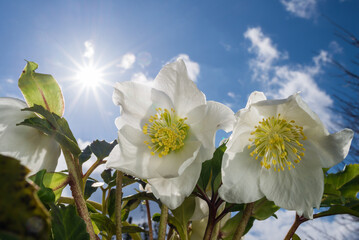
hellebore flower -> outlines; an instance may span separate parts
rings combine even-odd
[[[34,173],[35,173],[42,169],[46,169],[49,171],[54,171],[57,165],[57,162],[60,155],[60,147],[53,137],[48,136],[34,128],[26,126],[17,126],[16,124],[21,122],[28,118],[37,116],[31,112],[21,111],[21,109],[28,107],[26,103],[18,99],[12,98],[0,98],[0,153],[4,155],[10,156],[20,160],[21,164],[25,165]]]
[[[353,131],[348,128],[330,135],[318,117],[303,101],[299,94],[294,94],[286,99],[278,100],[267,100],[262,92],[253,92],[250,96],[246,107],[237,113],[238,118],[231,136],[227,144],[227,149],[224,155],[222,165],[222,176],[223,184],[219,190],[220,197],[230,203],[247,203],[256,201],[264,196],[269,200],[273,201],[278,206],[290,210],[296,210],[299,215],[308,218],[312,218],[313,212],[313,207],[319,208],[324,188],[324,180],[322,168],[329,168],[340,162],[347,156],[353,136]]]
[[[151,86],[142,84],[138,82],[121,82],[116,84],[113,99],[114,103],[121,106],[121,116],[115,120],[119,133],[119,144],[114,148],[109,157],[107,163],[107,168],[114,168],[143,179],[147,179],[155,196],[171,209],[178,207],[183,201],[185,197],[191,194],[200,175],[202,162],[211,158],[215,149],[214,142],[216,130],[221,129],[231,132],[234,121],[234,114],[229,108],[222,104],[206,100],[205,96],[188,77],[186,66],[181,59],[163,67]]]

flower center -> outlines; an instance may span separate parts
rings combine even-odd
[[[251,132],[252,138],[248,139],[251,143],[247,148],[256,147],[250,154],[251,156],[261,160],[260,164],[267,169],[273,167],[275,171],[283,171],[287,166],[289,170],[295,168],[294,164],[299,163],[304,155],[305,147],[304,149],[301,141],[306,140],[306,137],[303,132],[303,127],[295,125],[295,120],[288,121],[280,117],[279,113],[277,117],[269,117],[260,121],[258,125],[255,127],[255,131]]]
[[[188,118],[180,118],[175,114],[175,110],[173,109],[170,111],[166,109],[156,108],[157,113],[149,118],[149,123],[146,123],[143,127],[143,133],[152,139],[149,141],[143,141],[148,147],[151,151],[151,155],[155,155],[157,152],[159,157],[161,157],[169,154],[170,152],[181,149],[184,145],[184,141],[188,133],[189,127],[184,121]]]

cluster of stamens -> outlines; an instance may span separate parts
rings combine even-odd
[[[180,118],[175,114],[175,110],[173,109],[170,111],[166,109],[156,108],[157,113],[149,118],[149,122],[144,125],[142,130],[144,134],[150,136],[150,141],[143,141],[151,151],[151,154],[154,155],[157,153],[160,158],[167,155],[171,152],[181,149],[184,145],[184,141],[187,135],[189,127],[184,121],[188,118]]]
[[[304,155],[305,148],[301,142],[302,141],[307,139],[303,132],[303,127],[295,125],[295,120],[288,121],[284,119],[282,119],[279,113],[277,117],[269,117],[265,119],[262,119],[251,134],[253,137],[248,140],[252,143],[248,146],[248,150],[254,146],[254,150],[249,154],[257,160],[260,159],[261,166],[267,169],[273,167],[275,171],[283,171],[287,166],[289,170],[296,167],[293,165],[299,163]]]

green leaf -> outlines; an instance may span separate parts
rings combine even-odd
[[[70,240],[74,239],[79,240],[89,240],[89,235],[86,230],[86,225],[82,218],[78,216],[75,208],[73,205],[63,206],[58,206],[52,205],[51,207],[52,225],[52,229],[54,240]]]
[[[69,150],[74,156],[78,156],[81,152],[80,148],[78,146],[77,142],[72,133],[66,120],[53,113],[51,113],[41,106],[39,105],[34,105],[33,107],[22,109],[22,111],[29,111],[37,113],[44,117],[44,119],[37,117],[30,118],[25,120],[17,125],[21,125],[28,126],[35,128],[49,135],[54,137],[58,143]]]
[[[110,184],[109,183],[111,180],[111,169],[105,169],[101,174],[102,179],[103,179],[106,184]]]
[[[128,233],[130,236],[132,240],[140,240],[142,239],[140,233],[136,232],[128,232]],[[124,221],[123,220],[122,225],[123,225],[122,230],[126,227],[131,226],[137,226],[134,224],[129,224],[128,222]]]
[[[222,144],[222,145],[218,147],[214,153],[212,160],[210,160],[211,164],[212,174],[212,189],[214,189],[214,183],[216,179],[216,178],[221,172],[222,160],[224,153],[226,149],[226,145],[224,144]]]
[[[6,237],[12,236],[16,239],[26,239],[38,239],[43,240],[48,238],[50,227],[50,217],[49,213],[39,199],[36,193],[37,191],[34,185],[26,180],[26,177],[30,171],[16,159],[9,157],[0,154],[0,191],[1,195],[0,200],[0,236],[4,239],[12,239]]]
[[[87,180],[85,186],[84,196],[86,201],[95,191],[96,193],[97,188],[96,187],[92,187],[92,184],[96,182],[92,180]]]
[[[51,188],[46,187],[43,182],[46,174],[46,170],[44,169],[42,170],[41,170],[31,177],[29,178],[34,181],[34,183],[40,187],[39,192],[38,190],[37,194],[42,203],[47,204],[53,203],[55,200],[55,195]]]
[[[34,181],[34,183],[35,183],[42,188],[49,188],[53,190],[53,189],[58,188],[53,192],[55,195],[55,200],[53,201],[57,201],[61,196],[62,190],[67,186],[65,185],[59,188],[58,187],[66,181],[68,177],[68,175],[64,173],[49,173],[45,171],[47,170],[42,170],[37,173],[37,174],[30,177],[30,179]]]
[[[259,200],[255,203],[253,211],[252,216],[258,220],[264,220],[272,216],[276,211],[280,209],[281,208],[277,206],[273,203],[275,202],[270,201],[265,198]]]
[[[122,228],[122,232],[125,233],[131,233],[146,232],[143,228],[137,226],[131,225],[127,226],[123,226]]]
[[[108,205],[107,204],[108,208],[108,213],[109,217],[113,220],[115,220],[115,210],[116,194],[116,189],[111,189],[109,194]]]
[[[90,215],[91,220],[94,221],[94,222],[100,231],[105,231],[110,238],[114,235],[116,234],[116,227],[114,223],[106,216],[100,213],[94,213]]]
[[[181,238],[182,239],[188,239],[188,230],[187,232],[189,218],[190,219],[192,217],[195,207],[195,201],[194,197],[189,197],[184,200],[184,201],[179,207],[173,210],[172,211],[174,217],[176,221],[172,221],[172,223],[175,227]]]
[[[298,235],[294,233],[292,237],[292,240],[301,240],[299,236]]]
[[[43,179],[43,183],[45,187],[53,189],[58,188],[53,192],[55,195],[55,201],[57,201],[61,196],[63,189],[67,186],[65,185],[61,186],[63,187],[57,188],[66,181],[68,177],[68,175],[63,173],[46,173]]]
[[[92,152],[89,144],[81,153],[79,157],[79,162],[81,166],[84,162],[85,162],[91,158]]]
[[[155,222],[160,222],[160,218],[161,214],[159,213],[155,213],[154,215],[153,213],[152,220]]]
[[[90,146],[91,150],[98,159],[103,159],[107,157],[115,146],[117,145],[117,141],[112,142],[114,143],[109,143],[105,141],[101,141],[97,140],[93,142],[92,142]]]
[[[359,176],[357,176],[350,181],[345,184],[340,188],[341,194],[343,196],[346,198],[356,198],[358,194],[359,190]]]
[[[64,112],[64,101],[61,89],[57,82],[51,75],[45,74],[36,73],[35,70],[39,67],[36,63],[28,61],[18,81],[18,85],[20,89],[24,96],[28,106],[32,106],[36,104],[42,106],[50,112],[52,112],[60,116],[62,116]]]
[[[123,202],[131,200],[151,200],[156,202],[159,203],[159,202],[155,196],[152,194],[154,193],[140,192],[138,193],[137,193],[133,195],[128,196],[123,198]]]
[[[359,217],[359,211],[354,210],[349,207],[345,206],[335,205],[337,206],[331,206],[329,210],[321,212],[317,214],[316,213],[316,217],[328,216],[332,215],[343,214],[348,214],[352,215],[356,217]]]
[[[359,176],[359,164],[352,164],[350,165],[346,165],[343,171],[336,173],[332,174],[328,174],[325,178],[325,183],[328,184],[332,184],[336,189],[340,189],[343,185],[347,183],[353,179]]]
[[[37,193],[40,199],[44,204],[48,204],[56,202],[55,201],[55,195],[51,188],[48,188],[44,187],[40,189]]]
[[[34,183],[40,187],[40,188],[45,186],[43,184],[43,179],[45,175],[46,171],[46,169],[43,169],[36,173],[37,174],[33,176],[33,180],[31,177],[30,179],[34,181]]]
[[[221,177],[218,177],[218,175],[221,175],[221,167],[223,155],[226,148],[225,144],[222,144],[221,146],[217,148],[213,155],[213,159],[206,161],[202,164],[202,168],[201,173],[199,179],[197,183],[200,188],[205,192],[207,191],[207,186],[208,188],[209,181],[211,181],[211,185],[210,186],[212,190],[217,191],[221,183]]]
[[[359,164],[353,164],[345,166],[342,171],[325,176],[325,180],[324,193],[323,198],[321,203],[321,207],[330,207],[336,205],[345,205],[349,204],[357,199],[357,195],[359,191]]]
[[[210,178],[211,176],[211,163],[208,161],[206,161],[202,163],[202,168],[200,176],[198,181],[197,184],[203,191],[206,191],[207,186]]]
[[[239,212],[234,216],[228,220],[227,221],[220,231],[222,233],[222,237],[227,240],[228,240],[232,239],[235,232],[242,218],[243,214],[242,210],[241,212]],[[245,229],[244,235],[250,230],[253,225],[255,218],[254,217],[250,217],[250,218]]]

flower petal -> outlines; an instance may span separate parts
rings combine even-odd
[[[220,187],[219,192],[220,197],[226,201],[232,203],[247,203],[256,201],[264,196],[259,187],[259,177],[261,170],[260,162],[251,158],[250,155],[250,151],[246,148],[243,152],[235,153],[228,152],[226,151],[223,157],[222,166],[222,179],[223,185]]]
[[[160,158],[157,154],[153,156],[144,142],[145,139],[149,141],[148,136],[144,135],[143,132],[129,125],[124,125],[119,131],[119,144],[113,149],[108,158],[106,168],[114,168],[137,177],[146,179],[149,178],[157,178],[161,177],[168,178],[177,177],[196,159],[201,143],[197,141],[187,141],[184,147],[178,151],[169,154]]]
[[[178,177],[174,178],[167,179],[163,178],[158,178],[148,179],[148,182],[151,184],[153,193],[155,197],[160,199],[162,203],[163,203],[171,209],[174,209],[181,205],[185,198],[191,194],[197,182],[200,175],[201,169],[201,163],[198,161],[194,161],[191,166],[187,167],[183,174]]]
[[[228,132],[232,130],[235,119],[234,114],[232,110],[226,106],[218,102],[208,101],[205,109],[201,106],[194,109],[188,115],[188,123],[191,124],[191,132],[195,137],[197,139],[202,142],[201,155],[201,162],[212,158],[213,154],[215,150],[215,135],[218,129],[222,129]],[[192,116],[195,115],[201,115],[203,119],[192,124],[190,123],[193,121]],[[197,114],[198,111],[202,114]]]
[[[116,125],[119,130],[123,125],[127,124],[140,129],[152,114],[153,116],[156,112],[156,108],[160,107],[165,108],[171,109],[173,105],[170,99],[164,92],[154,89],[147,85],[135,82],[121,82],[115,84],[115,89],[113,95],[113,102],[117,105],[121,105],[121,117],[116,119]]]
[[[249,97],[245,108],[247,108],[248,109],[251,105],[261,101],[267,100],[267,99],[264,93],[263,92],[255,91],[251,93]]]
[[[106,167],[109,168],[113,168],[135,176],[140,178],[159,177],[156,168],[160,165],[161,161],[157,161],[156,162],[157,158],[152,159],[148,148],[143,142],[144,140],[142,131],[134,128],[128,125],[124,125],[119,131],[119,144],[114,147],[109,156],[107,160]]]
[[[347,155],[349,151],[350,147],[354,134],[354,132],[350,129],[344,129],[339,132],[322,137],[313,142],[314,145],[315,143],[316,151],[321,154],[318,154],[320,158],[323,168],[329,168],[342,161]]]
[[[311,145],[305,145],[306,151],[301,163],[295,164],[295,169],[290,170],[286,169],[280,172],[276,172],[272,168],[262,170],[260,178],[260,190],[264,193],[268,200],[274,201],[277,206],[290,210],[296,210],[299,215],[303,215],[307,218],[312,219],[313,207],[319,207],[323,193],[324,187],[324,180],[323,173],[320,162],[315,151]]]
[[[320,133],[321,135],[328,134],[328,132],[319,118],[317,114],[312,111],[309,107],[302,99],[298,92],[295,94],[290,96],[286,99],[274,100],[261,101],[254,104],[251,107],[256,109],[260,115],[266,118],[280,114],[284,118],[289,121],[294,120],[298,126],[304,127],[304,131],[307,129],[314,130],[312,129],[317,129],[317,134]]]
[[[182,174],[186,169],[186,168],[190,166],[197,157],[199,151],[201,147],[201,142],[197,141],[186,141],[184,146],[178,151],[172,152],[167,155],[160,158],[161,164],[158,165],[157,170],[159,175],[165,178],[171,178],[176,177]]]
[[[21,122],[28,118],[35,117],[36,115],[30,112],[20,111],[22,109],[27,107],[26,103],[20,100],[12,98],[0,98],[0,112],[2,113],[0,116],[0,153],[17,159],[35,173],[42,169],[46,169],[49,171],[54,171],[57,165],[57,162],[60,155],[60,148],[58,143],[51,137],[46,135],[34,128],[26,126],[16,126],[16,124]]]
[[[172,101],[179,116],[185,116],[189,111],[198,106],[206,103],[205,95],[199,90],[193,81],[189,79],[187,71],[185,64],[182,59],[177,61],[166,65],[163,67],[155,79],[154,84],[155,88],[164,92],[169,96]]]

